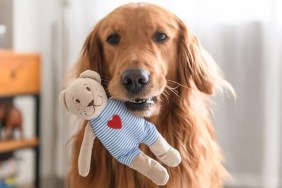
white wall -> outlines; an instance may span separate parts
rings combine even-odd
[[[14,30],[13,37],[14,37],[13,44],[14,50],[22,52],[35,52],[41,54],[41,80],[42,78],[41,87],[42,91],[41,100],[41,164],[41,170],[43,177],[52,176],[54,169],[54,151],[53,146],[55,142],[56,136],[54,133],[54,125],[55,125],[53,113],[54,113],[53,104],[57,102],[57,98],[53,98],[53,86],[55,81],[54,74],[54,64],[56,60],[52,54],[56,49],[56,46],[52,46],[52,30],[58,22],[60,17],[59,12],[59,1],[55,0],[14,0],[13,23]],[[17,154],[22,162],[20,164],[18,183],[30,183],[33,179],[33,152],[29,150],[21,151]],[[33,112],[33,102],[32,98],[18,98],[16,103],[22,110],[24,114],[24,125],[23,125],[27,135],[31,135],[33,132],[32,122],[34,117],[31,116]]]
[[[15,0],[13,10],[13,26],[14,30],[13,35],[13,48],[18,51],[25,51],[38,52],[40,51],[39,40],[39,31],[38,22],[39,24],[38,16],[33,16],[38,14],[38,3],[30,1],[24,0],[26,1]],[[17,182],[20,184],[26,184],[32,182],[34,173],[34,153],[30,150],[24,150],[16,153],[18,161],[18,171]],[[19,107],[23,114],[23,119],[24,135],[28,137],[33,135],[34,121],[34,113],[33,102],[32,98],[28,97],[21,97],[16,99],[15,103]]]

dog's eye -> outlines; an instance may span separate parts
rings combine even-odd
[[[80,103],[80,100],[76,99],[76,102],[79,103]]]
[[[168,36],[164,33],[160,32],[156,32],[153,37],[154,41],[159,42],[163,42],[168,39]]]
[[[112,45],[116,45],[119,44],[120,40],[120,36],[117,34],[111,34],[109,37],[108,35],[107,42]]]
[[[90,88],[88,87],[85,88],[89,91],[90,91]]]

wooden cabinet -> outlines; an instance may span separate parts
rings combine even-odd
[[[25,138],[18,140],[0,141],[0,153],[4,153],[29,148],[34,150],[35,154],[35,181],[34,183],[36,188],[40,188],[40,120],[40,79],[40,58],[38,54],[25,53],[21,53],[10,51],[0,51],[0,98],[14,97],[26,95],[29,95],[33,97],[35,101],[35,115],[35,123],[34,138]]]
[[[40,88],[40,63],[38,54],[33,54],[17,53],[9,51],[0,51],[0,96],[8,96],[22,94],[39,94]]]

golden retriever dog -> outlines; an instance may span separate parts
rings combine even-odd
[[[124,101],[128,109],[139,116],[143,116],[155,124],[158,130],[171,145],[179,150],[182,160],[181,164],[174,168],[167,168],[170,176],[169,182],[163,187],[172,188],[215,188],[222,187],[222,180],[227,174],[222,163],[223,160],[220,149],[216,141],[215,131],[212,125],[210,112],[210,96],[214,94],[216,89],[228,88],[232,89],[230,85],[222,78],[216,65],[211,57],[202,47],[198,39],[194,36],[180,19],[169,11],[155,5],[144,3],[132,3],[117,8],[99,22],[87,37],[78,62],[73,69],[76,77],[86,69],[96,70],[100,74],[108,95],[115,99]],[[119,163],[108,153],[99,140],[95,140],[93,147],[90,172],[86,178],[79,175],[77,165],[79,152],[87,122],[85,122],[81,129],[73,138],[71,167],[67,177],[67,186],[71,188],[153,188],[159,187],[139,173]],[[156,159],[146,146],[141,145],[141,149],[150,156]]]

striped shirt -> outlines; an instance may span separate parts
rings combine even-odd
[[[90,120],[90,124],[95,134],[98,138],[103,144],[113,157],[123,164],[129,166],[134,158],[142,151],[138,148],[140,143],[143,143],[150,146],[157,140],[158,136],[158,132],[153,124],[140,117],[134,115],[128,111],[124,103],[116,100],[108,100],[107,106],[105,108],[97,118]]]

